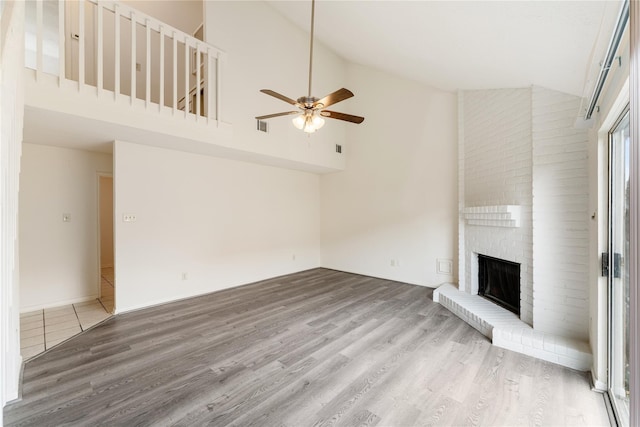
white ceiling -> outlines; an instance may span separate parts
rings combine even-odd
[[[594,1],[485,1],[424,1],[376,0],[360,1],[316,0],[315,38],[349,61],[379,69],[445,90],[520,87],[537,85],[580,96],[588,96],[613,30],[622,3],[618,0]],[[266,1],[280,13],[308,32],[310,24],[311,1]]]

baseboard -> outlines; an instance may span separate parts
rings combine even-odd
[[[99,298],[99,294],[94,294],[88,296],[66,300],[58,301],[45,304],[41,304],[23,307],[20,308],[20,313],[25,313],[40,310],[52,308],[73,304],[85,302],[92,301]]]
[[[22,356],[23,355],[19,355],[20,365],[19,367],[18,382],[15,392],[8,396],[7,397],[7,401],[5,402],[5,406],[22,400],[22,386],[23,380],[24,366],[25,362]]]

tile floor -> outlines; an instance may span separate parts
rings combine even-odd
[[[100,300],[105,308],[109,313],[113,313],[114,303],[114,270],[112,266],[108,268],[103,268],[101,274],[101,296]]]
[[[91,301],[25,313],[21,314],[20,322],[21,334],[21,353],[24,361],[89,328],[111,316],[113,309],[113,297],[114,293],[113,278],[113,268],[102,270],[101,298]]]

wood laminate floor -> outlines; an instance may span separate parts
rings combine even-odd
[[[6,425],[60,426],[141,425],[331,426],[496,425],[609,425],[602,395],[590,391],[586,374],[492,346],[486,338],[432,300],[432,289],[324,269],[317,269],[117,316],[31,360],[25,365],[22,400],[5,407],[4,418]]]

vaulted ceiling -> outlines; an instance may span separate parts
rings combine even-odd
[[[588,96],[615,25],[621,4],[619,0],[595,1],[485,1],[424,1],[376,0],[356,1],[316,0],[316,38],[349,61],[369,66],[446,90],[518,87],[537,85],[580,96]],[[311,1],[267,1],[272,7],[305,30],[309,30]]]

